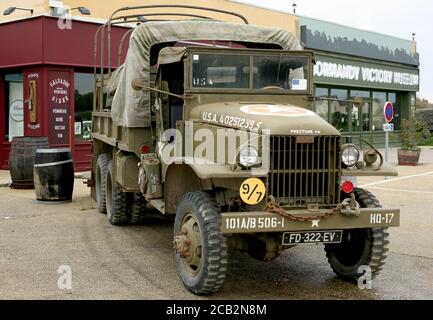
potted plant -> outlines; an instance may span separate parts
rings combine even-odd
[[[400,166],[417,166],[419,162],[421,151],[419,144],[425,139],[431,136],[427,123],[424,121],[420,115],[416,114],[410,118],[402,120],[402,146],[398,150],[398,161]]]

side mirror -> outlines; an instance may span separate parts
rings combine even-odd
[[[139,79],[134,79],[131,84],[133,89],[136,91],[141,91],[142,89],[146,88],[146,86],[143,80]]]

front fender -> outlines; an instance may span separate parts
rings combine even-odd
[[[175,160],[175,163],[184,164],[189,166],[201,180],[213,179],[232,178],[249,178],[253,177],[260,178],[267,177],[268,171],[260,168],[252,170],[243,170],[239,168],[233,171],[229,165],[223,164],[208,163],[204,158],[202,162],[201,160],[196,158],[183,158]]]

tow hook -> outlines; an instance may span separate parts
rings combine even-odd
[[[341,206],[340,212],[345,215],[350,216],[354,216],[359,217],[361,213],[359,203],[356,201],[354,192],[353,194],[352,192],[350,198],[345,199],[342,203]]]

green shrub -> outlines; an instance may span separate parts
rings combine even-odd
[[[420,146],[433,146],[433,137],[428,138],[430,139],[426,139],[420,143]]]
[[[420,151],[420,145],[425,141],[431,138],[431,134],[428,127],[427,123],[424,121],[420,115],[416,114],[416,115],[408,119],[404,119],[402,122],[402,138],[403,142],[401,148],[402,150],[407,151]]]

